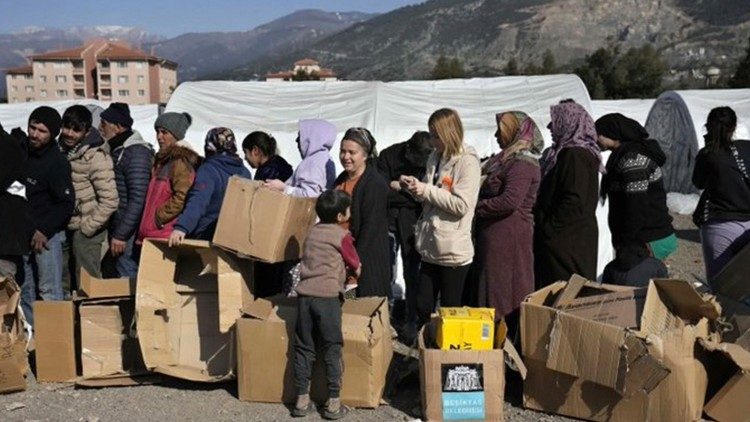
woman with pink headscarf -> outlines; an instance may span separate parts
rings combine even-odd
[[[480,306],[495,308],[495,320],[505,317],[510,330],[516,330],[519,306],[526,296],[534,291],[533,238],[533,209],[541,176],[538,159],[543,145],[542,135],[534,121],[524,113],[515,111],[496,114],[497,129],[495,136],[502,151],[485,162],[482,173],[485,178],[480,189],[475,215],[476,250],[475,259],[478,282],[478,301]]]
[[[559,280],[568,280],[574,273],[593,280],[597,275],[598,228],[595,214],[599,195],[599,172],[604,172],[594,121],[584,108],[570,99],[551,107],[551,122],[548,127],[552,132],[553,145],[545,150],[540,161],[542,176],[535,211],[534,247],[536,288],[541,288]]]

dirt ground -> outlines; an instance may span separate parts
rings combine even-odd
[[[0,421],[86,421],[90,422],[159,420],[164,421],[198,421],[207,420],[224,421],[245,420],[256,421],[289,420],[289,410],[284,406],[276,404],[245,403],[237,400],[236,383],[210,384],[198,384],[169,379],[160,384],[134,387],[99,389],[79,389],[69,385],[55,384],[38,384],[30,373],[27,391],[0,396]],[[420,410],[419,386],[416,374],[412,374],[401,381],[390,395],[390,403],[375,410],[363,409],[354,411],[345,419],[361,421],[410,421],[419,418]],[[676,215],[674,224],[679,238],[679,251],[667,261],[672,276],[693,281],[703,281],[704,275],[698,234],[689,217]],[[505,416],[507,421],[568,421],[572,419],[522,409],[518,382],[510,384],[506,395]],[[318,414],[310,416],[304,420],[322,420]]]

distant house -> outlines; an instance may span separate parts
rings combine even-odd
[[[95,39],[78,48],[55,51],[29,56],[30,66],[5,70],[9,103],[37,101],[91,98],[105,101],[115,101],[124,102],[134,105],[167,102],[177,84],[176,69],[178,64],[132,48],[126,43],[101,39]]]
[[[294,62],[294,69],[275,73],[266,73],[266,82],[278,82],[301,81],[311,80],[330,81],[337,81],[339,77],[330,69],[321,67],[318,61],[308,58]]]

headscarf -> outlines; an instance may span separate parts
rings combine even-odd
[[[237,151],[235,136],[231,129],[223,127],[219,127],[209,130],[206,136],[205,141],[204,149],[206,157],[219,154],[226,155],[236,155]]]
[[[502,152],[491,158],[490,160],[484,167],[486,174],[494,172],[498,164],[513,158],[517,158],[525,160],[539,166],[539,157],[544,144],[543,136],[533,119],[529,117],[526,113],[518,111],[496,113],[496,120],[498,128],[500,132],[503,148]]]
[[[349,140],[353,141],[362,147],[368,158],[377,157],[378,154],[376,146],[376,140],[368,129],[361,127],[353,127],[346,131],[342,140]]]
[[[666,156],[656,140],[650,139],[647,131],[640,123],[619,113],[612,113],[599,118],[595,124],[597,134],[621,142],[620,147],[615,150],[609,158],[606,165],[607,171],[602,180],[601,197],[603,201],[609,192],[616,168],[621,158],[626,152],[634,151],[646,156],[661,167],[666,163]]]
[[[545,150],[541,159],[542,177],[546,176],[555,165],[559,154],[563,149],[576,147],[585,149],[595,157],[599,164],[599,171],[603,173],[606,171],[602,163],[601,153],[597,143],[597,136],[592,118],[582,106],[572,101],[564,101],[551,107],[551,121],[548,127],[551,131],[553,140],[553,145]]]

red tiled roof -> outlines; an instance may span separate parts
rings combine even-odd
[[[33,60],[59,60],[80,59],[82,58],[82,54],[86,47],[87,46],[82,46],[77,48],[69,49],[52,51],[44,53],[33,55],[29,57]]]
[[[318,65],[319,63],[315,60],[307,58],[298,61],[293,64],[296,66],[309,66]]]
[[[285,71],[283,72],[271,73],[267,73],[266,75],[266,79],[282,79],[291,78],[294,74],[293,72],[289,71]]]
[[[21,67],[18,67],[6,69],[5,73],[8,74],[32,74],[33,70],[32,66],[25,66]]]
[[[97,53],[97,60],[142,60],[162,62],[164,64],[171,65],[177,68],[177,63],[148,54],[140,50],[134,49],[115,43],[108,43],[106,47]]]

